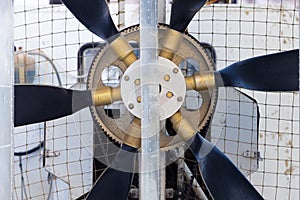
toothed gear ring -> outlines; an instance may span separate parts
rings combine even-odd
[[[160,69],[158,74],[159,78],[161,111],[160,114],[161,123],[160,138],[161,150],[168,150],[185,144],[180,136],[168,134],[165,128],[165,119],[169,117],[180,109],[182,115],[190,121],[194,129],[200,131],[207,131],[208,126],[214,110],[217,97],[217,89],[204,90],[200,92],[192,90],[186,91],[184,76],[189,76],[197,71],[201,73],[215,70],[214,63],[204,48],[200,45],[198,41],[188,34],[184,34],[178,49],[171,61],[165,58],[160,57],[158,61]],[[131,121],[135,118],[140,118],[141,114],[141,98],[140,91],[139,60],[128,66],[127,66],[115,56],[109,46],[107,46],[99,50],[93,61],[92,66],[89,72],[87,87],[92,90],[101,86],[121,87],[122,101],[118,101],[109,105],[94,107],[90,107],[93,117],[99,126],[110,137],[114,140],[120,143],[125,143],[134,147],[138,146],[135,140],[124,140],[131,125]],[[121,34],[124,38],[132,44],[136,44],[135,53],[139,58],[139,51],[138,47],[139,41],[139,25],[124,29]],[[161,44],[168,30],[167,26],[161,25],[158,32],[159,44]],[[134,137],[139,137],[138,133]]]

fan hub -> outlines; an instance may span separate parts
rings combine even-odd
[[[159,87],[159,110],[160,120],[163,120],[173,115],[182,106],[183,102],[186,92],[186,86],[184,77],[180,69],[172,62],[165,58],[159,57],[157,64],[153,66],[150,65],[145,67],[153,67],[157,71],[157,75],[156,80],[151,80],[153,82],[143,83],[140,77],[141,70],[140,61],[138,60],[131,65],[125,72],[121,81],[121,93],[122,99],[125,105],[130,112],[136,117],[141,118],[142,116],[142,98],[141,100],[143,86],[150,84]]]
[[[217,89],[212,89],[204,90],[199,92],[192,90],[186,91],[186,84],[183,76],[190,76],[196,72],[203,74],[214,69],[214,64],[204,48],[190,35],[184,34],[177,51],[174,53],[173,57],[168,59],[159,57],[157,68],[158,74],[151,81],[160,88],[160,128],[160,142],[161,150],[168,150],[180,146],[189,147],[179,134],[172,135],[167,129],[166,119],[173,115],[179,108],[183,117],[188,119],[194,130],[206,132],[214,109],[217,96]],[[141,117],[141,107],[142,95],[140,95],[140,88],[142,84],[140,77],[140,73],[141,69],[138,60],[129,66],[125,63],[113,52],[111,47],[107,46],[99,51],[93,62],[92,66],[89,72],[88,83],[88,88],[92,90],[104,86],[116,87],[120,86],[121,90],[122,101],[117,101],[109,105],[91,107],[91,111],[95,120],[103,131],[114,140],[120,143],[125,143],[130,146],[139,147],[140,143],[140,129],[132,131],[132,127],[131,122],[137,117]],[[126,40],[132,42],[135,55],[139,58],[140,54],[139,43],[140,38],[138,26],[132,26],[122,31],[122,36]],[[162,25],[158,31],[159,47],[158,52],[161,53],[169,30],[166,26]],[[128,140],[128,133],[133,136],[134,140]]]

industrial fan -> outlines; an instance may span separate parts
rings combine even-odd
[[[167,128],[161,131],[161,150],[167,150],[172,149],[184,143],[188,144],[199,164],[199,170],[207,188],[214,199],[263,199],[250,183],[224,154],[197,132],[204,132],[211,120],[217,97],[217,87],[239,87],[252,90],[267,91],[298,91],[298,50],[284,52],[253,58],[233,64],[219,71],[214,71],[214,63],[200,44],[192,36],[185,32],[186,28],[193,17],[205,3],[205,0],[175,0],[172,5],[170,25],[159,25],[158,37],[160,44],[158,61],[160,69],[158,74],[159,78],[161,108],[160,119]],[[133,26],[118,32],[112,20],[105,0],[62,0],[74,16],[92,32],[106,41],[109,45],[99,51],[93,62],[89,75],[86,91],[79,91],[50,86],[34,85],[15,85],[15,126],[19,126],[34,123],[55,119],[72,114],[86,107],[91,107],[91,111],[95,120],[108,136],[122,145],[120,151],[111,165],[105,170],[88,195],[88,199],[125,199],[128,194],[133,176],[135,156],[140,146],[139,130],[141,113],[140,103],[141,99],[140,90],[141,84],[139,74],[140,66],[138,56],[134,53],[134,49],[129,45],[129,41],[139,41],[139,26]],[[190,117],[189,111],[182,106],[184,101],[186,90],[196,90],[201,94],[202,104],[194,117]],[[109,85],[101,78],[104,71],[112,64],[120,71],[120,84],[115,87]],[[125,111],[119,120],[107,116],[103,108],[107,105],[123,100]],[[199,65],[198,71],[191,75],[184,75],[179,68],[180,63],[187,58],[193,58]],[[123,165],[132,170],[122,171]],[[170,128],[175,134],[171,134]],[[122,126],[126,122],[126,126]]]

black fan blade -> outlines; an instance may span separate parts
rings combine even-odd
[[[50,120],[66,116],[93,104],[93,103],[90,91],[83,91],[71,90],[63,88],[51,86],[31,85],[15,85],[14,88],[15,93],[14,110],[14,122],[15,126],[19,126],[29,124]]]
[[[135,164],[135,160],[137,149],[122,143],[121,149],[118,154],[115,158],[111,166],[107,168],[99,178],[87,198],[87,200],[105,199],[108,200],[126,200],[128,196],[133,176],[133,173]],[[126,171],[121,170],[126,168]]]
[[[171,13],[170,28],[180,32],[183,33],[194,16],[204,5],[206,1],[207,0],[173,0],[171,11]]]
[[[62,0],[63,2],[66,6],[83,25],[92,32],[98,36],[105,40],[119,33],[115,26],[112,20],[107,4],[105,0]]]
[[[217,86],[228,86],[239,87],[247,89],[265,91],[295,91],[299,90],[299,50],[298,49],[289,51],[251,58],[240,62],[235,63],[219,71],[219,73],[216,73],[216,82]]]
[[[247,199],[256,200],[263,199],[262,197],[251,184],[244,176],[226,156],[216,147],[203,138],[200,134],[196,134],[195,138],[190,147],[199,164],[201,174],[204,180],[207,187],[215,200],[236,200]]]

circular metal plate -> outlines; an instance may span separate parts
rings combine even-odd
[[[157,85],[159,87],[159,91],[160,105],[159,110],[160,120],[166,119],[172,116],[181,106],[186,93],[186,86],[184,77],[180,69],[173,63],[167,59],[160,57],[158,59],[158,63],[150,67],[156,68],[158,73],[155,82],[149,83],[150,84]],[[141,91],[143,86],[141,83],[140,73],[141,69],[139,59],[126,70],[124,75],[121,81],[121,93],[123,102],[129,111],[136,117],[141,118],[142,114],[141,96]]]

